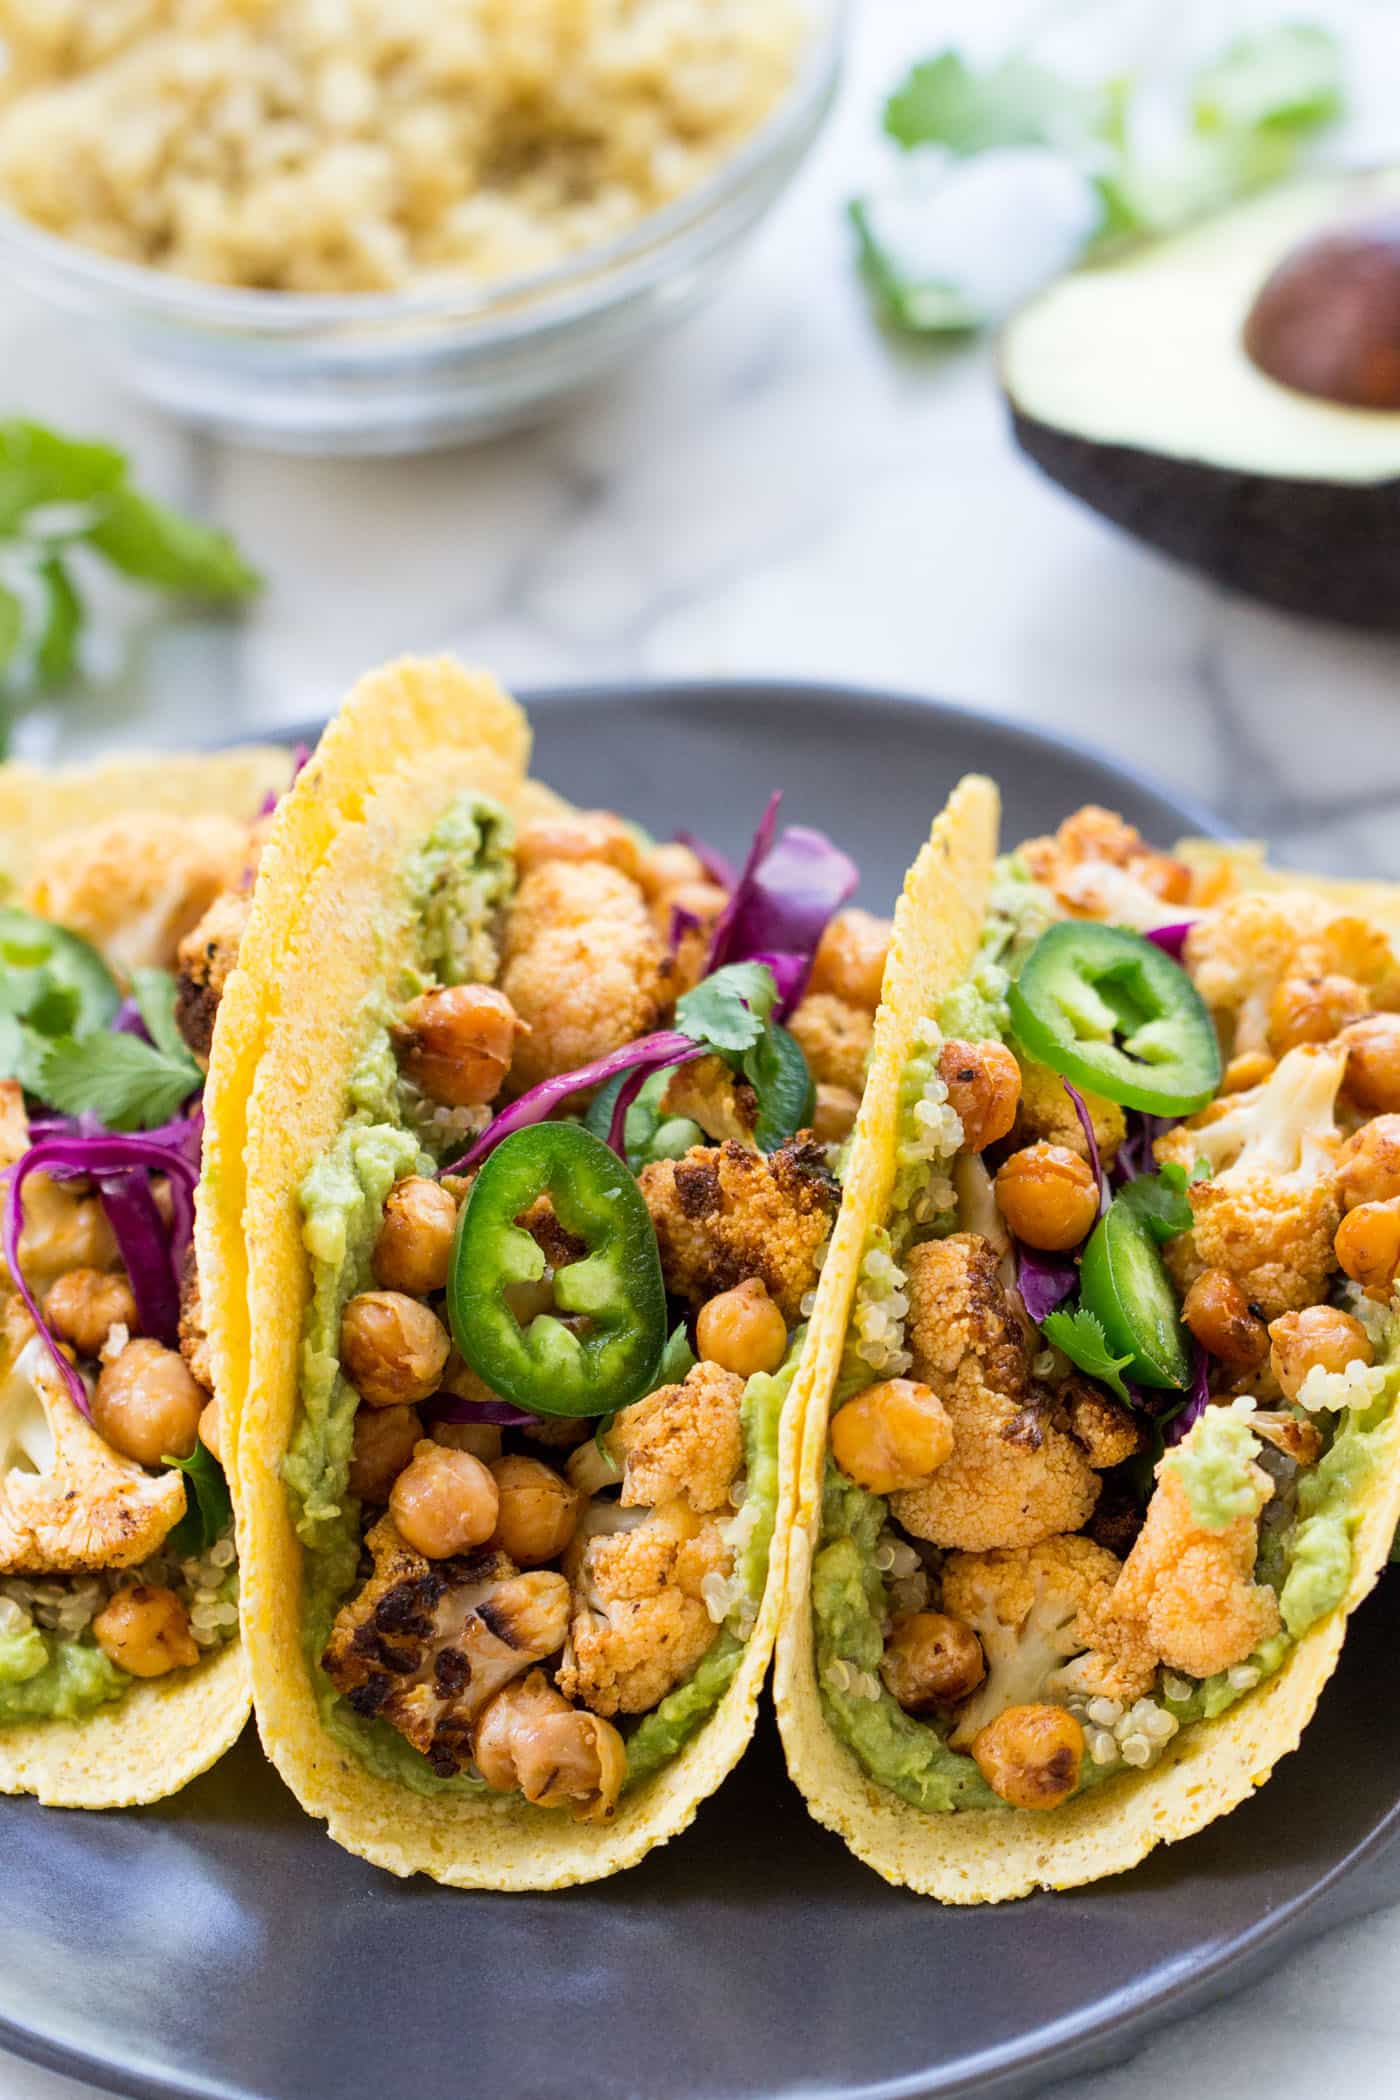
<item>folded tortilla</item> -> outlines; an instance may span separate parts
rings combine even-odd
[[[1374,1467],[1356,1502],[1350,1582],[1341,1604],[1301,1635],[1278,1672],[1216,1720],[1198,1720],[1177,1734],[1152,1769],[1120,1775],[1049,1812],[998,1810],[924,1813],[878,1784],[827,1724],[816,1674],[810,1579],[819,1537],[830,1412],[867,1231],[886,1216],[894,1181],[899,1082],[919,1023],[966,976],[976,950],[997,851],[995,791],[975,778],[956,791],[906,884],[898,910],[868,1083],[851,1155],[846,1206],[822,1280],[812,1330],[821,1336],[802,1435],[775,1672],[775,1702],[790,1773],[815,1816],[886,1880],[956,1905],[992,1902],[1099,1880],[1137,1865],[1156,1845],[1190,1836],[1249,1797],[1298,1743],[1340,1655],[1349,1615],[1376,1585],[1400,1521],[1400,1405],[1378,1431]],[[1190,841],[1175,850],[1224,894],[1243,889],[1309,886],[1395,932],[1400,930],[1400,892],[1388,886],[1278,875],[1264,867],[1259,849]]]
[[[73,1721],[48,1720],[0,1727],[0,1793],[31,1793],[47,1805],[99,1809],[152,1802],[173,1794],[215,1763],[240,1735],[250,1712],[248,1673],[240,1642],[235,1638],[194,1668],[131,1685],[121,1700]],[[93,767],[50,772],[19,762],[0,767],[0,896],[23,883],[38,852],[65,834],[125,814],[228,815],[245,822],[287,785],[288,753],[279,746],[250,746],[219,755],[142,755],[109,760]],[[212,1076],[204,1094],[207,1146],[242,1154],[244,1097]],[[206,1317],[221,1344],[217,1311],[206,1295]],[[231,1369],[227,1351],[222,1351],[224,1377]]]
[[[348,1078],[364,1043],[364,1013],[408,953],[413,923],[400,877],[405,858],[463,793],[481,791],[525,821],[565,806],[527,776],[529,733],[523,716],[489,679],[443,661],[401,664],[362,680],[351,695],[282,809],[263,867],[259,941],[244,945],[244,1002],[254,1019],[221,1020],[220,1055],[253,1066],[238,1244],[247,1263],[249,1370],[237,1438],[243,1622],[262,1742],[294,1794],[343,1847],[402,1877],[421,1871],[451,1885],[507,1890],[552,1888],[613,1874],[684,1828],[741,1755],[751,1737],[777,1624],[787,1516],[779,1505],[763,1603],[732,1680],[707,1722],[658,1773],[625,1792],[610,1823],[585,1824],[510,1796],[419,1791],[372,1768],[334,1739],[323,1721],[303,1632],[305,1561],[281,1471],[298,1419],[302,1337],[312,1288],[298,1196],[304,1177],[345,1123]],[[796,1438],[815,1355],[808,1349],[782,1416],[791,1445],[783,1477],[794,1483]],[[234,1177],[220,1166],[218,1203],[231,1223]]]

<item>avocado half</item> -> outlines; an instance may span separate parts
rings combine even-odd
[[[1273,191],[1183,233],[1061,278],[1013,319],[1003,337],[1001,372],[1018,444],[1051,478],[1113,522],[1230,587],[1295,612],[1376,629],[1400,631],[1400,403],[1387,405],[1400,359],[1400,173],[1399,169],[1323,177]],[[1327,397],[1319,372],[1365,373],[1386,407]],[[1264,364],[1289,372],[1289,385],[1265,371]]]

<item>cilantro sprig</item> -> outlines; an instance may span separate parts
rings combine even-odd
[[[227,1531],[232,1515],[231,1499],[222,1467],[201,1441],[197,1441],[188,1459],[165,1455],[161,1462],[184,1473],[186,1488],[186,1512],[169,1534],[167,1545],[177,1556],[184,1557],[205,1553]]]
[[[754,1089],[758,1110],[754,1136],[760,1151],[773,1152],[811,1117],[814,1092],[806,1060],[794,1036],[771,1017],[778,998],[777,985],[769,965],[749,961],[725,965],[677,1001],[676,1026],[722,1056]]]
[[[82,1007],[78,990],[50,967],[5,965],[0,958],[0,1076],[17,1078],[27,1093],[53,1110],[74,1117],[91,1115],[110,1131],[129,1132],[155,1128],[172,1119],[204,1077],[180,1036],[175,1020],[175,981],[167,971],[142,969],[134,974],[133,997],[150,1042],[135,1034],[108,1030],[102,1008]]]
[[[1097,1316],[1081,1306],[1071,1311],[1055,1310],[1041,1322],[1041,1330],[1046,1340],[1059,1349],[1082,1371],[1107,1385],[1124,1404],[1131,1405],[1133,1397],[1120,1374],[1133,1361],[1130,1355],[1115,1357],[1111,1352],[1105,1331]]]

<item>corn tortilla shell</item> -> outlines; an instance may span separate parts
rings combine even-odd
[[[1186,839],[1176,846],[1173,853],[1191,868],[1198,895],[1211,901],[1235,891],[1303,890],[1322,897],[1344,911],[1358,915],[1381,927],[1400,949],[1400,884],[1320,876],[1269,867],[1264,846],[1256,842],[1223,842],[1205,839]]]
[[[1181,1732],[1151,1771],[1122,1776],[1053,1812],[922,1813],[875,1783],[826,1723],[816,1679],[809,1575],[818,1537],[829,1411],[859,1265],[861,1221],[883,1218],[891,1191],[898,1083],[916,1023],[965,972],[973,951],[967,912],[980,925],[996,843],[980,783],[959,791],[935,827],[934,840],[911,873],[897,916],[882,1013],[848,1181],[849,1230],[840,1262],[828,1262],[813,1327],[821,1326],[821,1350],[802,1438],[797,1516],[789,1539],[783,1619],[777,1644],[775,1699],[790,1772],[814,1815],[885,1879],[952,1904],[988,1903],[1095,1881],[1132,1868],[1157,1845],[1190,1836],[1249,1797],[1298,1743],[1341,1652],[1348,1616],[1372,1590],[1387,1559],[1400,1517],[1400,1407],[1380,1434],[1376,1465],[1359,1504],[1350,1587],[1341,1605],[1302,1636],[1278,1674],[1224,1715]],[[1203,874],[1215,873],[1226,888],[1310,886],[1400,933],[1400,892],[1379,884],[1332,884],[1267,871],[1257,850],[1192,841],[1176,850]]]

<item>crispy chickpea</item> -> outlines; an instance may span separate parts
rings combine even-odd
[[[649,902],[684,884],[701,883],[708,880],[704,864],[691,848],[678,841],[660,843],[652,848],[642,858],[639,874],[642,889]]]
[[[406,1405],[387,1408],[360,1407],[355,1414],[351,1461],[348,1479],[349,1491],[364,1502],[380,1506],[387,1503],[395,1480],[410,1462],[418,1443],[423,1440],[423,1424],[416,1408]]]
[[[340,1356],[346,1374],[364,1402],[373,1407],[415,1404],[437,1391],[451,1346],[446,1330],[430,1308],[407,1294],[386,1290],[361,1293],[347,1301],[340,1330]]]
[[[1400,1014],[1387,1012],[1373,1014],[1347,1028],[1344,1039],[1348,1053],[1345,1086],[1350,1097],[1361,1109],[1374,1113],[1400,1112]]]
[[[1400,1114],[1380,1114],[1359,1129],[1342,1147],[1338,1164],[1338,1194],[1344,1212],[1364,1203],[1385,1202],[1400,1194]]]
[[[882,1495],[919,1485],[950,1456],[954,1442],[952,1426],[940,1399],[927,1385],[905,1378],[894,1378],[870,1387],[838,1410],[831,1424],[831,1446],[836,1463],[853,1481],[873,1493]]]
[[[383,1219],[372,1257],[375,1280],[381,1287],[423,1297],[446,1287],[457,1220],[457,1204],[442,1184],[422,1176],[408,1176],[395,1184],[386,1201]]]
[[[1079,1722],[1066,1709],[1053,1705],[1031,1704],[1010,1707],[974,1737],[970,1751],[989,1786],[1012,1807],[1031,1810],[1052,1810],[1072,1795],[1078,1785],[1084,1749],[1084,1734]]]
[[[816,1087],[812,1126],[813,1134],[820,1143],[827,1145],[843,1143],[853,1127],[860,1107],[859,1098],[850,1088],[823,1083]]]
[[[45,1296],[44,1309],[49,1325],[83,1357],[98,1358],[113,1325],[124,1325],[131,1334],[139,1325],[135,1296],[126,1277],[89,1268],[76,1268],[59,1277]]]
[[[578,1522],[580,1496],[556,1470],[536,1458],[521,1455],[507,1455],[490,1466],[500,1502],[492,1541],[522,1568],[541,1566],[561,1555],[572,1539]]]
[[[150,1338],[131,1340],[115,1359],[105,1365],[98,1377],[91,1405],[93,1423],[104,1440],[122,1455],[147,1466],[159,1466],[165,1456],[188,1458],[194,1450],[207,1395],[191,1374],[181,1355]]]
[[[451,1557],[486,1543],[495,1528],[500,1504],[496,1484],[489,1469],[476,1457],[426,1439],[415,1445],[411,1460],[395,1480],[389,1494],[389,1509],[400,1534],[408,1545],[431,1559]]]
[[[1013,1153],[1001,1166],[995,1178],[996,1201],[1011,1232],[1026,1245],[1045,1251],[1065,1251],[1075,1246],[1092,1229],[1098,1214],[1098,1188],[1090,1165],[1069,1148],[1038,1141]]]
[[[613,1812],[626,1772],[626,1751],[621,1736],[612,1724],[586,1710],[572,1707],[540,1670],[533,1670],[495,1695],[484,1708],[473,1731],[473,1759],[488,1787],[500,1791],[518,1790],[527,1801],[542,1807],[570,1805],[576,1818],[602,1821]]]
[[[896,1620],[887,1639],[879,1671],[886,1687],[901,1707],[912,1713],[951,1709],[972,1694],[985,1677],[984,1657],[978,1637],[965,1622],[937,1611],[914,1613]]]
[[[432,1425],[432,1439],[448,1447],[468,1452],[490,1467],[501,1455],[503,1436],[500,1427],[484,1422],[455,1422],[439,1420]]]
[[[211,1398],[201,1412],[198,1423],[198,1439],[219,1463],[223,1464],[221,1421],[218,1399]]]
[[[815,953],[808,990],[833,994],[847,1003],[873,1012],[879,1005],[892,928],[891,922],[853,906],[834,915],[824,930]]]
[[[701,1307],[696,1322],[696,1339],[700,1357],[746,1379],[756,1373],[777,1371],[787,1348],[787,1325],[761,1278],[749,1277],[733,1288],[710,1299]]]
[[[1290,1312],[1274,1320],[1269,1327],[1272,1372],[1285,1398],[1293,1402],[1310,1371],[1320,1366],[1326,1372],[1339,1372],[1355,1361],[1371,1365],[1374,1351],[1365,1329],[1355,1317],[1327,1305],[1317,1305],[1298,1312]]]
[[[1362,1203],[1347,1213],[1337,1231],[1334,1243],[1335,1256],[1346,1275],[1374,1295],[1387,1295],[1400,1267],[1400,1201]]]
[[[1321,976],[1285,978],[1276,988],[1270,1002],[1268,1032],[1270,1046],[1279,1057],[1296,1046],[1329,1042],[1345,1027],[1367,1015],[1370,1005],[1368,994],[1355,980],[1332,972]]]
[[[973,1043],[950,1038],[943,1045],[939,1060],[939,1075],[947,1086],[949,1103],[962,1122],[965,1148],[978,1153],[1007,1135],[1015,1122],[1021,1091],[1021,1074],[1016,1059],[1006,1046],[993,1040]]]
[[[435,988],[422,994],[406,1006],[394,1035],[401,1069],[429,1099],[445,1107],[479,1107],[495,1099],[511,1067],[516,1037],[523,1028],[507,996],[494,987],[477,984]]]
[[[1269,1334],[1264,1322],[1253,1310],[1237,1282],[1222,1270],[1206,1270],[1190,1285],[1182,1305],[1182,1319],[1201,1346],[1234,1370],[1253,1371],[1263,1363],[1269,1351]]]
[[[642,858],[636,834],[620,817],[608,811],[579,811],[533,822],[520,831],[515,850],[517,872],[520,876],[548,862],[605,861],[636,881],[641,874]]]
[[[192,1667],[199,1659],[199,1649],[191,1634],[188,1616],[180,1598],[169,1588],[153,1585],[136,1585],[118,1590],[92,1622],[93,1635],[111,1662],[132,1675],[145,1679],[163,1675],[175,1668]]]

